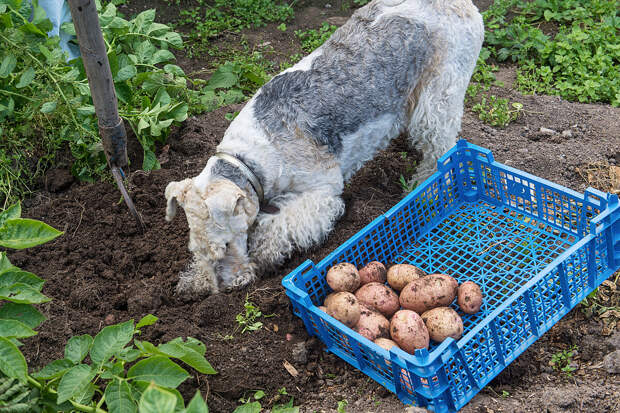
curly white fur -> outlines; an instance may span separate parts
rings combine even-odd
[[[259,201],[253,188],[239,171],[211,157],[201,174],[194,178],[170,183],[166,189],[168,220],[174,215],[177,202],[184,208],[190,229],[189,247],[195,258],[181,277],[177,289],[181,294],[204,294],[246,285],[254,280],[256,273],[280,263],[297,250],[303,250],[323,241],[345,209],[341,196],[345,181],[401,132],[408,132],[411,145],[423,151],[424,159],[417,172],[416,179],[424,179],[434,171],[437,159],[455,143],[462,116],[464,95],[482,44],[484,30],[481,16],[470,0],[376,0],[359,10],[321,47],[262,87],[232,122],[217,150],[238,156],[260,177],[266,200],[276,213],[259,212]]]

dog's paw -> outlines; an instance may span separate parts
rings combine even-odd
[[[218,290],[208,278],[201,275],[190,269],[180,274],[179,279],[175,291],[175,295],[180,299],[184,301],[192,301],[218,292]]]
[[[253,271],[247,271],[249,272],[244,272],[233,279],[227,285],[223,286],[226,292],[230,292],[234,290],[238,290],[245,287],[254,281],[256,277]]]

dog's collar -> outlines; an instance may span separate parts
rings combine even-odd
[[[264,195],[263,188],[260,181],[251,169],[243,162],[235,156],[225,152],[217,152],[214,156],[227,162],[237,167],[248,180],[256,193],[259,199],[259,204],[263,205],[264,201]]]

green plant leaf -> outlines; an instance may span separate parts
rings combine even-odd
[[[33,68],[29,66],[22,74],[19,81],[16,85],[16,88],[22,88],[26,87],[31,84],[35,77],[35,72]]]
[[[150,61],[151,64],[157,64],[174,60],[175,58],[174,54],[173,53],[167,50],[163,49],[156,51],[151,58]]]
[[[90,352],[91,360],[95,363],[102,363],[110,358],[115,353],[119,351],[129,343],[133,337],[134,331],[134,324],[132,319],[123,323],[105,327],[95,336]]]
[[[140,319],[135,328],[138,329],[145,326],[149,326],[154,324],[158,321],[157,317],[151,314],[149,314]]]
[[[60,404],[80,394],[84,393],[87,387],[96,374],[96,371],[89,366],[84,364],[79,364],[72,368],[63,375],[58,385],[58,390],[57,403]]]
[[[34,288],[26,284],[20,283],[16,283],[12,285],[4,287],[0,287],[0,300],[5,300],[21,304],[39,304],[50,301],[51,299],[47,297]]]
[[[260,413],[261,409],[261,404],[256,401],[251,403],[246,403],[236,408],[233,413]]]
[[[93,342],[93,339],[90,335],[86,334],[84,335],[71,337],[67,343],[65,347],[65,358],[77,364],[81,362],[85,358],[88,353]]]
[[[191,348],[198,353],[204,356],[206,352],[206,347],[204,343],[203,343],[199,340],[192,337],[187,337],[184,346]],[[172,341],[181,340],[180,338],[172,340]]]
[[[25,338],[33,336],[37,334],[35,331],[20,321],[8,319],[0,319],[0,337],[13,338]]]
[[[21,321],[24,324],[31,328],[35,328],[43,322],[45,318],[38,310],[31,305],[27,304],[19,304],[11,302],[5,302],[3,306],[0,309],[0,319],[9,319]]]
[[[146,171],[148,171],[156,169],[160,169],[160,165],[153,151],[149,150],[144,150],[143,169]]]
[[[132,78],[137,74],[137,70],[135,66],[133,65],[129,65],[122,67],[118,72],[115,78],[115,82],[120,82],[125,81]]]
[[[140,399],[139,406],[139,413],[169,413],[175,411],[176,401],[176,396],[172,393],[152,384],[144,391]]]
[[[0,246],[16,249],[21,249],[28,248],[39,245],[52,240],[63,234],[63,233],[40,221],[31,219],[17,218],[7,220],[2,228],[0,228]]]
[[[176,65],[170,64],[166,64],[164,67],[164,72],[172,74],[176,76],[185,76],[183,69]]]
[[[220,66],[216,71],[211,77],[208,82],[207,87],[210,89],[224,88],[228,88],[232,87],[236,85],[238,81],[238,76],[232,72],[232,68],[229,66]]]
[[[22,270],[16,267],[13,267],[0,272],[0,287],[10,286],[14,284],[19,283],[25,284],[30,286],[38,291],[41,290],[44,283],[44,280],[43,280],[34,274]]]
[[[203,355],[197,352],[192,348],[184,345],[182,341],[173,341],[160,345],[157,349],[170,356],[179,359],[191,367],[203,374],[217,374],[217,372],[205,358]]]
[[[134,413],[137,411],[137,407],[132,397],[130,385],[126,381],[122,381],[115,379],[108,383],[104,394],[107,408],[109,413]]]
[[[0,228],[2,227],[7,220],[12,219],[20,218],[21,214],[21,206],[19,202],[17,202],[9,207],[5,210],[0,213]],[[2,269],[0,266],[0,270]]]
[[[14,267],[10,262],[5,252],[0,252],[0,272]]]
[[[59,360],[55,360],[48,364],[39,371],[32,374],[33,378],[48,380],[54,378],[59,377],[65,373],[74,366],[74,363],[69,360],[65,359],[61,359]]]
[[[26,383],[27,367],[26,361],[23,355],[15,345],[8,339],[0,336],[0,371],[10,378],[15,378]]]
[[[196,391],[196,393],[186,408],[183,413],[209,413],[208,407],[206,403],[202,397],[199,391]]]
[[[48,114],[54,112],[57,106],[57,102],[55,101],[51,101],[43,104],[40,109],[41,113]]]
[[[152,381],[156,384],[164,387],[175,388],[189,377],[187,371],[164,356],[153,356],[140,361],[130,368],[127,374],[128,378],[141,381]]]
[[[0,78],[5,78],[9,76],[15,68],[17,63],[17,60],[15,56],[11,54],[5,56],[0,64]]]

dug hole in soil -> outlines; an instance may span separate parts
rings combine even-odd
[[[33,370],[63,356],[64,346],[70,336],[88,333],[94,335],[104,326],[152,313],[161,319],[153,326],[144,329],[142,338],[156,343],[190,335],[206,343],[206,356],[218,372],[215,376],[193,375],[179,390],[188,397],[197,389],[207,396],[210,412],[232,412],[240,399],[261,388],[267,395],[261,402],[265,408],[283,386],[303,411],[335,411],[339,400],[348,400],[348,412],[401,412],[405,408],[394,395],[336,357],[323,351],[321,343],[308,337],[301,321],[291,313],[289,302],[280,283],[283,277],[306,259],[319,260],[405,196],[398,180],[419,156],[410,150],[403,135],[359,171],[345,189],[346,213],[323,244],[291,258],[283,266],[265,274],[250,288],[191,302],[175,294],[175,286],[190,257],[187,250],[188,230],[182,208],[173,222],[166,223],[164,189],[168,182],[196,175],[203,168],[230,123],[223,116],[241,107],[236,105],[189,119],[173,130],[167,145],[159,149],[160,170],[149,172],[137,171],[130,173],[130,190],[147,228],[144,234],[139,233],[115,186],[109,183],[79,184],[63,168],[50,171],[34,196],[24,202],[24,217],[40,219],[65,233],[53,242],[24,251],[8,253],[13,263],[46,279],[43,292],[53,300],[39,307],[48,319],[22,347]],[[575,309],[526,351],[461,411],[468,412],[617,412],[620,406],[620,378],[604,370],[602,358],[620,347],[620,333],[606,330],[603,321]],[[494,87],[493,94],[523,103],[524,115],[503,130],[485,125],[469,110],[465,111],[461,136],[492,151],[497,160],[581,192],[587,186],[575,169],[588,162],[620,162],[620,110],[606,105],[587,105],[567,102],[555,97],[523,96],[510,89],[515,70],[508,65],[498,74],[507,80],[505,89]],[[335,5],[325,10],[324,2],[303,2],[286,36],[291,36],[295,28],[317,28],[326,18],[347,16]],[[265,325],[258,331],[241,333],[234,318],[243,311],[246,297],[270,317],[258,319]],[[571,377],[555,372],[549,364],[552,355],[575,344],[580,347],[574,359],[576,370]],[[248,31],[250,41],[288,45],[273,24],[266,28]],[[129,145],[133,164],[140,165],[140,149],[133,143]],[[539,136],[540,127],[572,132],[550,136]],[[298,374],[294,377],[282,366],[285,361],[293,365]],[[188,65],[200,65],[199,60],[180,59]]]

